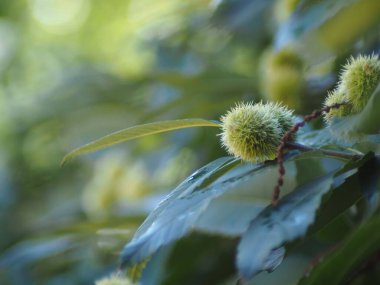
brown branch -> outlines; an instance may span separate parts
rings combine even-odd
[[[291,127],[283,136],[277,150],[277,161],[279,166],[278,169],[279,174],[278,176],[277,183],[274,189],[272,199],[272,205],[277,206],[280,194],[281,186],[283,185],[284,181],[285,170],[284,165],[284,159],[283,157],[284,151],[289,145],[289,141],[292,137],[292,136],[298,132],[299,128],[303,127],[306,123],[318,118],[324,113],[328,113],[333,109],[337,109],[342,106],[347,104],[347,102],[343,102],[341,103],[337,103],[330,106],[327,106],[319,110],[315,110],[309,115],[304,116],[304,119]]]

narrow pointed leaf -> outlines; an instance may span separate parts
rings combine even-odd
[[[62,160],[61,165],[63,165],[70,160],[76,156],[97,151],[98,150],[103,149],[116,144],[142,137],[159,133],[171,131],[185,128],[196,127],[218,127],[220,126],[219,122],[210,120],[200,119],[182,119],[180,120],[174,120],[157,122],[134,126],[123,130],[112,133],[76,149],[67,154]]]

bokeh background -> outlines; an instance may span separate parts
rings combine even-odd
[[[106,134],[137,124],[168,119],[193,118],[217,119],[236,102],[247,100],[269,100],[270,94],[277,94],[301,115],[320,105],[328,90],[336,83],[339,69],[350,55],[380,53],[380,5],[378,0],[345,1],[249,0],[158,0],[0,0],[0,284],[50,284],[90,284],[117,268],[119,251],[146,216],[169,191],[194,170],[226,153],[219,145],[218,129],[187,129],[130,142],[78,158],[61,168],[59,163],[66,153],[74,148]],[[233,276],[233,240],[195,234],[176,245],[174,249],[162,253],[155,266],[151,265],[142,284],[221,284]],[[307,266],[306,257],[298,254],[280,268],[290,280]],[[276,61],[276,55],[285,50],[291,55]],[[287,282],[283,275],[276,282]]]

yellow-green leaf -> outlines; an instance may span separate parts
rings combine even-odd
[[[201,119],[183,119],[179,120],[174,120],[157,122],[140,125],[135,126],[118,131],[110,134],[91,142],[72,151],[65,156],[60,164],[63,165],[70,160],[76,156],[100,150],[119,143],[149,135],[181,129],[185,128],[196,127],[219,127],[220,123],[216,121]]]

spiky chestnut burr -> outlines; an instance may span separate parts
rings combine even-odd
[[[325,106],[329,106],[336,103],[347,102],[347,105],[341,107],[341,108],[333,110],[331,112],[324,115],[325,121],[330,125],[334,117],[342,117],[354,114],[362,111],[368,102],[368,100],[379,83],[380,79],[380,61],[378,55],[373,55],[367,56],[360,55],[356,58],[352,57],[348,60],[347,64],[344,66],[342,74],[340,76],[340,80],[336,89],[330,92],[324,103]]]
[[[346,99],[351,104],[352,112],[355,113],[362,111],[379,82],[380,78],[380,63],[378,55],[373,54],[371,55],[359,55],[357,58],[351,57],[348,62],[344,67],[343,71],[340,78],[339,89],[343,90]]]
[[[283,135],[293,124],[293,116],[292,111],[279,104],[270,103],[266,104],[260,103],[255,104],[251,103],[239,103],[221,118],[222,124],[221,142],[229,153],[246,161],[255,162],[261,162],[276,158],[276,151]]]
[[[352,108],[350,104],[345,104],[347,105],[342,105],[341,107],[330,110],[330,112],[325,112],[324,115],[324,119],[327,124],[329,124],[333,121],[334,117],[341,117],[350,115],[352,112]],[[324,104],[324,107],[331,106],[338,103],[347,102],[344,92],[340,90],[334,90],[328,93],[327,99],[326,97]]]

